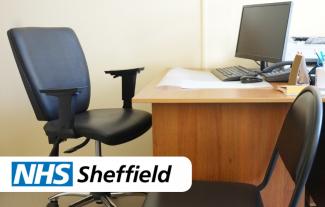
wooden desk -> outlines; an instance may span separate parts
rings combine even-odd
[[[193,180],[205,180],[232,181],[259,184],[264,176],[270,157],[283,122],[290,105],[294,98],[285,95],[273,89],[209,89],[191,90],[167,87],[162,89],[155,86],[161,78],[158,78],[138,93],[133,99],[133,103],[151,103],[153,119],[153,145],[154,155],[180,155],[187,156],[193,163]],[[263,199],[266,206],[275,207],[288,206],[289,201],[294,185],[281,160],[277,166],[270,184],[263,192]],[[303,198],[300,205],[303,206]]]

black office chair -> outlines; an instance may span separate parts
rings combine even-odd
[[[17,65],[26,90],[38,121],[47,121],[44,127],[45,132],[48,137],[49,143],[54,145],[49,156],[59,156],[59,144],[69,138],[75,139],[82,137],[86,138],[82,143],[77,146],[66,151],[68,154],[75,151],[86,145],[90,139],[95,140],[95,148],[97,156],[102,156],[101,143],[109,145],[116,145],[128,142],[138,137],[147,131],[151,126],[151,116],[148,112],[133,109],[131,100],[134,95],[136,80],[136,76],[143,68],[113,71],[106,71],[105,73],[118,77],[122,76],[122,98],[124,102],[123,108],[88,110],[90,98],[90,82],[86,60],[80,44],[76,35],[72,29],[66,28],[16,28],[8,30],[8,36]],[[71,195],[86,197],[69,206],[74,207],[83,206],[94,201],[101,203],[109,207],[116,206],[110,198],[127,195],[122,193],[60,193],[49,198],[49,207],[58,207],[58,197]]]
[[[268,184],[274,168],[280,155],[286,167],[295,183],[295,188],[290,201],[289,207],[296,207],[302,193],[312,165],[317,148],[320,134],[322,118],[322,102],[316,90],[312,87],[306,87],[296,99],[289,111],[286,118],[281,131],[264,178],[261,184],[257,186],[248,184],[223,182],[210,182],[198,181],[194,182],[190,190],[183,193],[149,193],[144,203],[144,207],[178,207],[182,206],[191,207],[250,207],[263,206],[263,204],[260,193]]]

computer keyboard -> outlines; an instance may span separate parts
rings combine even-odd
[[[217,68],[211,71],[217,78],[223,81],[239,81],[241,76],[253,76],[257,75],[257,72],[250,70],[247,69],[241,66],[230,66],[232,67],[218,68]]]

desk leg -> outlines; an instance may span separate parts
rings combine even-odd
[[[153,104],[153,143],[154,155],[171,156],[179,155],[186,156],[192,161],[193,169],[193,179],[198,180],[208,180],[241,182],[257,184],[262,180],[278,135],[290,104],[234,104]],[[287,191],[292,189],[292,182],[290,186],[290,178],[284,172],[284,166],[279,165],[276,170],[276,178],[271,181],[277,183],[268,187],[263,193],[263,197],[267,206],[277,207],[286,206],[289,195]]]

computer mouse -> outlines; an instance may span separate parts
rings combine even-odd
[[[241,83],[252,83],[261,82],[264,80],[256,76],[242,76],[240,79]]]

